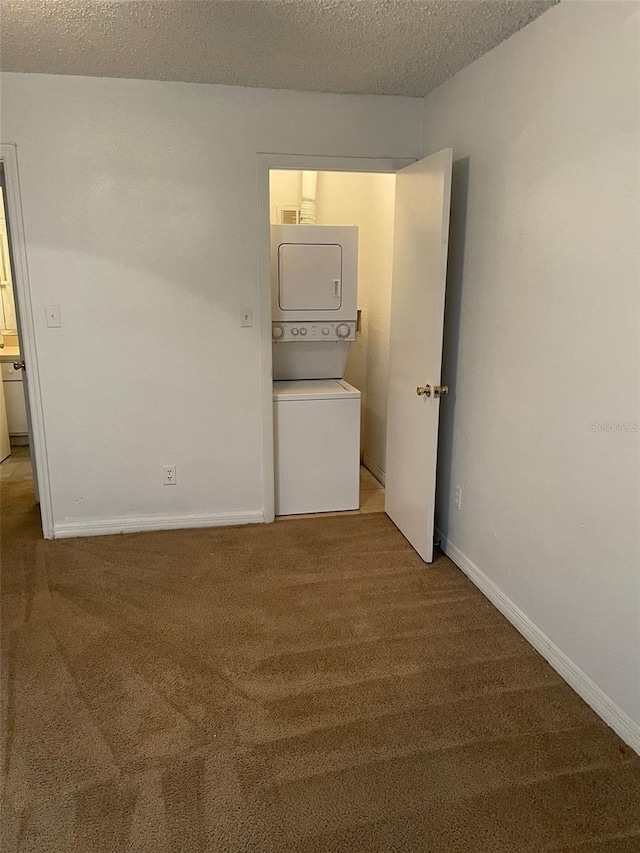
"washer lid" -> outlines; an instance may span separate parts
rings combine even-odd
[[[317,379],[309,380],[273,381],[273,399],[278,402],[308,400],[353,399],[360,399],[361,392],[341,379]]]

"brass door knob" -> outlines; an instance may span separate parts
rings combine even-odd
[[[428,384],[424,386],[417,386],[416,392],[418,396],[424,396],[431,397],[431,386]]]
[[[447,385],[442,385],[440,386],[434,386],[434,397],[438,398],[438,397],[442,396],[447,395],[449,390]]]

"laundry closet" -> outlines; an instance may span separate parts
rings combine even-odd
[[[270,175],[271,278],[275,483],[276,516],[359,510],[362,478],[384,485],[387,405],[387,391],[395,181],[394,174],[271,170]],[[380,512],[383,507],[381,491],[377,496]]]

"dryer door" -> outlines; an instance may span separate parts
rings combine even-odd
[[[278,307],[283,311],[291,312],[340,310],[342,303],[342,247],[337,244],[282,243],[278,248]]]

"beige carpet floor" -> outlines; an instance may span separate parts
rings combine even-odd
[[[293,520],[266,526],[131,535],[42,542],[29,482],[2,484],[2,549],[3,853],[239,853],[244,850],[277,853],[393,853],[397,851],[629,853],[640,851],[640,761],[596,716],[444,556],[426,568],[384,514]]]

